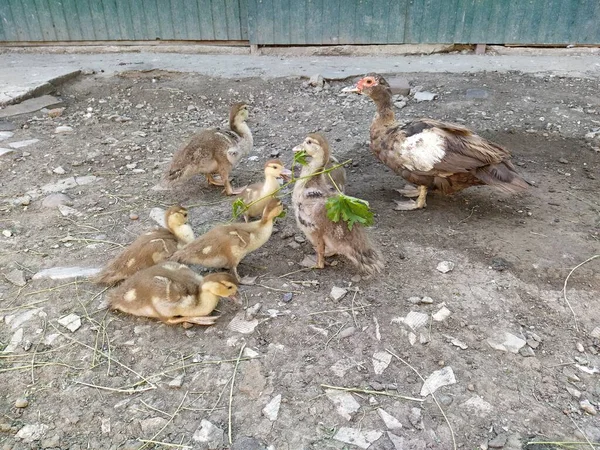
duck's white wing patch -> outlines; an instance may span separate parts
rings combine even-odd
[[[434,165],[442,160],[446,153],[445,148],[445,142],[444,138],[432,130],[425,130],[409,137],[401,144],[399,151],[403,166],[410,170],[413,170],[426,172],[432,170]]]

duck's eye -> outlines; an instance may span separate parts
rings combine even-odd
[[[373,83],[373,80],[371,79],[367,79],[365,82],[365,84],[369,85]]]

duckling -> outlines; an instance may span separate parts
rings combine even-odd
[[[276,198],[271,198],[263,210],[262,219],[246,223],[236,223],[217,226],[174,253],[170,259],[177,262],[201,265],[205,267],[230,269],[237,280],[241,281],[237,271],[238,264],[249,253],[256,250],[266,243],[272,234],[274,219],[282,213],[283,207],[280,200]]]
[[[380,272],[383,267],[380,253],[373,246],[368,237],[364,228],[357,223],[350,230],[345,222],[334,223],[327,217],[326,206],[327,199],[338,194],[327,174],[310,177],[309,176],[323,171],[330,159],[328,142],[322,134],[314,133],[307,136],[303,143],[293,148],[294,152],[304,150],[309,158],[309,165],[303,166],[300,179],[295,183],[292,198],[297,225],[314,247],[317,255],[317,268],[325,268],[325,257],[337,254],[342,255],[352,262],[360,271],[369,275]]]
[[[236,280],[229,273],[215,273],[202,277],[183,264],[168,261],[139,271],[109,293],[108,300],[111,309],[118,310],[133,315],[158,319],[168,324],[191,323],[202,325],[212,325],[219,316],[210,316],[211,312],[215,309],[221,297],[235,299],[238,287]]]
[[[283,164],[280,160],[274,159],[266,162],[264,167],[265,181],[250,185],[246,188],[241,195],[244,203],[250,207],[244,212],[244,218],[246,222],[251,218],[260,216],[266,205],[279,188],[279,179],[288,180],[291,175],[291,171],[285,168]]]
[[[225,130],[218,128],[205,129],[194,135],[191,140],[174,154],[172,160],[163,180],[166,184],[171,184],[184,181],[200,173],[205,175],[209,184],[225,187],[225,193],[229,195],[240,194],[244,188],[233,189],[230,183],[229,175],[233,167],[237,165],[242,158],[250,152],[253,146],[253,137],[250,129],[246,123],[248,116],[248,105],[244,103],[236,103],[231,107],[229,122],[230,130]],[[222,179],[216,180],[213,176],[216,172]]]
[[[160,228],[147,232],[140,236],[102,270],[93,281],[98,284],[109,285],[115,285],[137,272],[169,258],[176,250],[194,239],[194,233],[188,222],[188,210],[179,205],[174,205],[165,212],[165,221],[168,228]]]

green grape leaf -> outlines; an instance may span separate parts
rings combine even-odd
[[[247,206],[243,199],[243,198],[240,197],[235,200],[232,204],[232,208],[234,217],[237,217],[244,213],[248,208],[248,204]]]
[[[293,162],[301,165],[304,166],[308,165],[308,163],[306,159],[307,155],[306,151],[302,150],[301,151],[295,152]]]
[[[367,201],[342,194],[338,194],[337,196],[331,197],[326,201],[326,209],[328,218],[332,221],[337,223],[341,220],[346,222],[349,230],[351,230],[356,222],[365,226],[371,226],[374,222],[374,217]]]

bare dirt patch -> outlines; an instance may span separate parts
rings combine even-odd
[[[449,198],[429,196],[427,210],[403,213],[391,210],[403,181],[368,153],[368,128],[375,109],[367,98],[339,96],[340,82],[319,91],[296,79],[253,79],[233,81],[162,72],[130,73],[119,78],[85,77],[63,88],[66,110],[56,119],[42,113],[17,118],[15,136],[0,144],[38,138],[39,142],[0,157],[2,197],[0,283],[0,351],[15,340],[13,353],[0,353],[0,440],[6,449],[45,448],[161,448],[151,441],[201,448],[210,423],[226,432],[222,445],[213,436],[211,448],[226,448],[231,398],[233,449],[314,449],[359,447],[339,441],[345,428],[357,430],[373,449],[452,449],[451,430],[430,395],[420,402],[363,392],[351,394],[360,408],[339,412],[324,384],[419,398],[423,381],[404,363],[393,356],[384,370],[374,369],[388,349],[409,363],[425,378],[443,367],[451,367],[457,383],[439,389],[435,394],[446,414],[460,448],[559,448],[553,445],[525,445],[531,441],[600,441],[599,419],[582,410],[581,400],[600,407],[600,339],[591,332],[600,325],[600,259],[593,260],[572,272],[566,292],[578,322],[578,330],[561,288],[571,268],[600,252],[600,155],[585,135],[600,127],[600,101],[595,80],[529,77],[521,74],[406,75],[412,82],[440,95],[436,101],[416,103],[411,99],[397,115],[402,120],[426,116],[463,123],[511,149],[520,171],[536,185],[520,196],[508,197],[487,187],[473,188]],[[289,165],[292,149],[309,131],[324,130],[340,160],[350,159],[348,193],[369,201],[377,217],[370,234],[385,254],[386,270],[372,280],[350,281],[355,274],[346,261],[333,259],[324,271],[301,271],[300,261],[313,250],[300,241],[292,213],[276,224],[278,229],[266,246],[249,256],[240,267],[240,274],[258,276],[256,285],[242,288],[247,308],[262,303],[255,331],[243,335],[227,326],[243,310],[221,303],[222,316],[214,327],[185,330],[102,310],[103,291],[85,280],[31,280],[39,270],[60,266],[99,267],[152,223],[148,211],[178,202],[188,207],[196,234],[231,217],[230,201],[200,178],[175,191],[151,191],[176,148],[200,127],[224,124],[230,103],[249,100],[256,148],[234,173],[236,186],[260,179],[264,161],[277,153]],[[73,209],[68,216],[41,203],[50,194],[39,189],[64,178],[96,177],[64,190]],[[527,342],[516,355],[489,346],[507,332]],[[400,321],[412,311],[428,315],[424,328],[412,329]],[[56,321],[74,312],[82,325],[73,333]],[[379,407],[397,419],[403,428],[393,430],[383,421]],[[486,99],[467,99],[465,91],[474,87],[489,92]],[[242,344],[245,348],[230,398],[230,384]],[[456,263],[453,271],[443,274],[435,269],[442,260]],[[277,414],[262,409],[280,394],[282,399]],[[329,295],[334,285],[348,290],[337,303]],[[451,314],[441,322],[431,319],[444,305]],[[57,126],[71,126],[74,132],[54,133]]]

